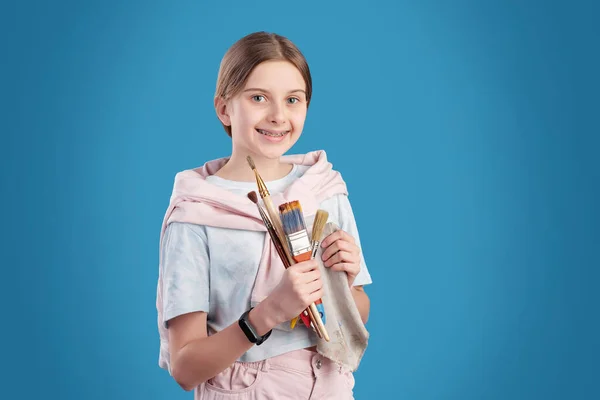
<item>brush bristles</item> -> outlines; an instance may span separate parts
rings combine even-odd
[[[250,200],[254,203],[257,204],[258,202],[258,196],[255,191],[252,191],[247,194],[247,195]]]
[[[299,201],[295,201],[283,204],[279,206],[280,213],[283,227],[286,235],[289,235],[306,229],[304,218],[302,214],[302,210]]]
[[[250,165],[251,169],[255,170],[256,168],[252,158],[249,156],[246,157],[246,158],[249,165]]]
[[[328,218],[328,212],[324,210],[319,209],[316,214],[313,224],[311,241],[319,242],[322,236],[323,230]]]

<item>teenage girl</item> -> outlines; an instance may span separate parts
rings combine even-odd
[[[196,399],[352,399],[353,373],[316,352],[317,335],[300,322],[291,330],[289,321],[324,295],[318,263],[314,260],[297,263],[286,270],[279,264],[269,270],[264,249],[269,237],[248,214],[253,205],[246,194],[257,189],[255,177],[246,159],[250,155],[273,197],[299,187],[300,183],[332,175],[324,150],[297,156],[283,156],[301,136],[311,98],[312,80],[306,60],[297,47],[287,39],[275,34],[257,32],[242,38],[227,51],[220,65],[214,102],[216,113],[232,142],[231,156],[207,162],[203,167],[178,174],[161,235],[161,256],[157,302],[161,340],[160,363],[184,390],[194,390]],[[324,267],[344,272],[363,323],[368,320],[370,301],[362,286],[372,282],[362,254],[356,224],[346,191],[331,189],[318,204],[341,229],[322,240],[322,258]],[[334,171],[340,188],[340,175]],[[277,276],[271,285],[267,282]]]

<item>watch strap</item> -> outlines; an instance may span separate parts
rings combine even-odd
[[[240,327],[250,342],[255,344],[258,346],[268,339],[272,332],[272,329],[263,336],[259,336],[254,328],[249,321],[248,316],[253,307],[249,308],[239,319],[238,323]]]

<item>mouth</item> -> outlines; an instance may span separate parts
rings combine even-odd
[[[256,129],[257,132],[263,135],[270,137],[274,137],[276,138],[285,136],[286,134],[290,132],[289,130],[285,131],[276,131],[270,130]]]

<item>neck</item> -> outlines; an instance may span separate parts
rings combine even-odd
[[[231,156],[227,162],[215,175],[227,179],[237,181],[246,181],[248,182],[255,181],[255,176],[247,161],[246,157],[250,155],[255,165],[257,170],[265,182],[276,180],[285,177],[291,170],[293,166],[290,164],[282,163],[279,157],[273,159],[253,154],[238,152],[234,150]]]

